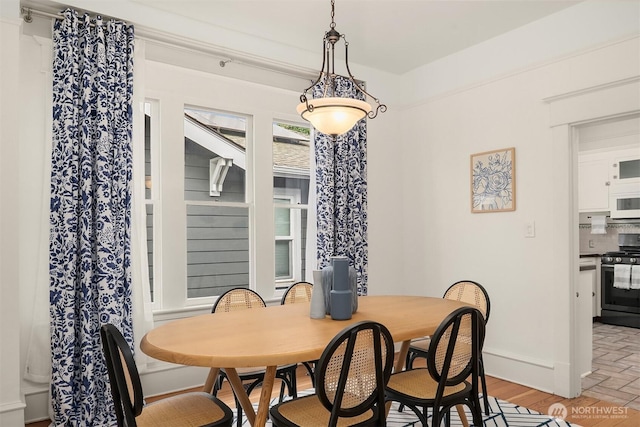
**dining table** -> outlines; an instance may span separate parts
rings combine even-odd
[[[234,392],[251,425],[262,427],[267,423],[270,402],[277,366],[319,359],[327,344],[343,329],[356,322],[367,320],[379,322],[388,327],[395,343],[402,343],[393,369],[397,372],[402,370],[411,339],[432,335],[446,316],[466,303],[435,297],[394,295],[358,296],[358,308],[349,320],[333,320],[329,314],[323,319],[310,318],[310,303],[304,303],[270,306],[265,308],[199,315],[167,322],[151,330],[141,339],[140,349],[150,357],[175,364],[214,368],[204,388],[210,392],[212,383],[220,369],[224,369]],[[266,369],[256,412],[235,369],[259,366]]]

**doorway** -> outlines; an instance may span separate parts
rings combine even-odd
[[[600,256],[607,252],[618,251],[618,233],[640,233],[640,220],[611,220],[608,208],[609,192],[616,177],[615,160],[629,153],[640,157],[640,114],[630,114],[603,120],[593,120],[575,127],[574,136],[577,140],[578,162],[579,253],[580,260],[591,259],[597,266],[595,297],[591,316],[594,322],[589,334],[579,333],[579,348],[588,349],[592,358],[581,376],[581,395],[611,402],[636,409],[640,408],[640,338],[640,329],[599,323],[601,311],[600,300],[601,292]],[[598,201],[597,194],[604,192],[605,200]],[[602,186],[597,189],[590,186]],[[604,176],[597,176],[599,171]],[[583,195],[588,198],[585,203]]]
[[[581,372],[578,365],[581,342],[578,332],[578,324],[579,305],[576,296],[579,289],[579,260],[580,248],[579,241],[578,190],[577,186],[578,174],[578,141],[575,135],[578,126],[599,121],[640,114],[640,78],[635,77],[558,95],[544,99],[549,108],[550,124],[555,151],[552,165],[555,185],[553,189],[553,198],[560,221],[555,226],[554,232],[558,239],[558,244],[564,246],[557,249],[558,258],[550,265],[557,278],[557,288],[553,295],[556,321],[556,330],[554,336],[555,350],[554,377],[554,393],[567,397],[578,397],[582,390]]]

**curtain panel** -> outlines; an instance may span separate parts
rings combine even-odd
[[[317,232],[317,250],[318,270],[329,265],[331,256],[347,256],[357,275],[358,295],[367,295],[368,269],[367,207],[367,166],[366,145],[367,137],[366,120],[362,119],[351,130],[335,138],[315,130],[316,190]],[[338,76],[336,80],[335,96],[365,100],[364,94],[348,79]],[[322,80],[313,89],[313,98],[322,98],[324,87]]]
[[[107,372],[101,347],[99,328],[103,323],[114,323],[132,345],[131,224],[133,35],[133,27],[117,21],[105,22],[99,17],[93,21],[87,14],[79,18],[77,11],[65,10],[63,20],[55,20],[53,35],[54,52],[53,75],[53,134],[50,211],[50,246],[49,253],[52,372],[51,389],[54,424],[58,426],[99,426],[116,425]]]

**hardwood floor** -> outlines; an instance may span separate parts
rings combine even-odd
[[[640,411],[622,407],[614,403],[610,403],[593,397],[583,396],[571,399],[567,399],[507,381],[487,376],[488,395],[517,404],[542,413],[548,413],[549,406],[555,403],[562,403],[567,409],[567,421],[575,425],[587,427],[636,427],[640,425]],[[223,387],[217,396],[233,409],[234,405],[233,396],[227,382],[225,382]],[[302,390],[311,387],[310,379],[302,366],[298,370],[298,389]],[[27,424],[30,427],[49,427],[49,420]],[[251,395],[251,400],[256,402],[259,397],[259,390],[255,390]],[[274,398],[279,393],[279,384],[277,380],[274,389]],[[150,402],[169,395],[146,399]]]

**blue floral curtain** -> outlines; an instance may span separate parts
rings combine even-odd
[[[115,416],[99,334],[101,323],[115,323],[132,345],[130,222],[131,213],[132,133],[133,27],[117,21],[103,22],[100,17],[92,21],[88,15],[79,17],[76,11],[65,10],[63,20],[56,20],[53,33],[54,49],[53,80],[53,136],[50,213],[50,303],[52,370],[51,392],[55,426],[115,426]]]
[[[317,256],[319,270],[328,265],[332,256],[347,256],[357,273],[358,295],[367,295],[368,267],[367,211],[367,195],[366,120],[362,119],[352,130],[335,138],[315,130],[316,183],[317,235]],[[337,77],[335,96],[354,98],[364,100],[364,96],[347,78]],[[322,81],[313,88],[313,98],[322,97],[323,85]]]

